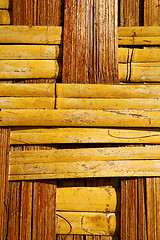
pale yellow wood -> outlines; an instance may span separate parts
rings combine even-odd
[[[42,179],[51,179],[72,178],[76,178],[99,177],[146,177],[153,176],[157,177],[160,176],[160,160],[122,160],[116,161],[112,160],[110,161],[99,161],[77,162],[62,162],[48,163],[14,164],[10,164],[10,176],[9,180],[13,181],[16,180]]]
[[[91,212],[116,212],[120,211],[120,207],[118,203],[118,200],[120,196],[120,190],[109,186],[107,187],[76,187],[58,188],[57,186],[56,193],[56,210],[61,211],[73,211],[84,212],[82,211]]]
[[[58,26],[0,26],[0,42],[3,43],[16,43],[35,44],[58,44],[62,43],[62,27]]]
[[[8,10],[0,10],[0,25],[7,25],[11,24],[11,20],[10,13]]]
[[[136,160],[150,159],[155,160],[155,159],[159,160],[160,158],[160,146],[158,145],[153,145],[155,146],[135,147],[120,147],[114,148],[116,147],[109,148],[111,147],[105,148],[94,148],[66,149],[59,149],[49,150],[27,151],[18,151],[10,152],[10,165],[16,165],[23,164],[25,165],[34,163],[35,164],[44,164],[68,162],[79,162],[104,161],[104,162],[112,160],[116,161],[123,160]]]
[[[146,85],[142,84],[132,85],[123,84],[115,85],[103,84],[99,84],[95,86],[95,84],[57,84],[56,93],[57,91],[57,97],[60,98],[159,98],[160,96],[160,85]],[[126,70],[125,73],[126,75]]]
[[[26,97],[25,98],[17,97],[0,97],[0,108],[3,109],[54,109],[55,99],[55,98],[42,97],[40,98],[34,97],[30,98]]]
[[[9,0],[0,0],[0,9],[9,9],[11,4],[11,1]]]
[[[145,37],[118,37],[118,45],[148,45],[146,46],[151,45],[160,45],[160,37],[156,36],[158,37],[149,37],[143,36]]]
[[[59,74],[60,70],[59,67],[59,63],[55,60],[9,60],[0,60],[0,79],[8,79],[35,78],[57,78]]]
[[[102,213],[98,213],[78,212],[61,212],[57,211],[56,214],[56,218],[57,222],[56,231],[57,234],[74,234],[95,235],[103,235],[112,236],[115,234],[116,228],[116,215],[113,213],[107,213],[109,214]]]
[[[130,82],[159,82],[160,80],[160,62],[157,62],[153,63],[132,63],[131,69],[131,73]],[[127,64],[119,64],[119,77],[120,81],[122,81],[126,82]]]
[[[29,129],[22,128],[18,129],[14,128],[11,132],[10,143],[11,145],[22,144],[50,144],[55,143],[53,144],[62,143],[145,143],[160,144],[160,132],[158,128],[153,130],[149,129],[148,130],[144,129],[145,130],[139,129],[117,129],[109,128],[111,129],[97,128],[52,128],[46,129],[48,128],[36,129],[37,128]]]
[[[132,63],[135,62],[160,62],[160,49],[137,49],[135,48],[133,52],[132,59]],[[129,57],[128,62],[130,62],[131,57],[132,49],[126,48],[119,48],[118,51],[119,63],[127,63],[127,58],[129,53]]]
[[[55,97],[55,84],[0,84],[0,96],[3,97]]]
[[[58,59],[62,59],[62,47],[58,45],[0,45],[0,59],[52,59],[50,60]]]
[[[160,110],[153,111],[147,110],[104,110],[106,111],[100,110],[28,110],[8,110],[2,109],[0,113],[0,126],[56,126],[85,127],[160,127]]]
[[[56,101],[56,108],[61,109],[86,109],[113,110],[120,110],[125,109],[123,110],[134,109],[152,109],[152,110],[156,109],[160,109],[160,99],[114,99],[103,99],[75,98],[58,98]]]
[[[142,27],[118,27],[118,33],[119,37],[135,37],[133,38],[140,37],[160,37],[160,26],[150,26],[145,27],[141,26]]]

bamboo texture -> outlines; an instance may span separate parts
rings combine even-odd
[[[7,25],[11,24],[11,19],[10,12],[7,10],[0,10],[0,25]]]
[[[1,0],[0,3],[0,9],[10,9],[11,7],[11,1],[9,0]]]
[[[16,25],[27,25],[32,26],[36,25],[39,26],[58,26],[63,25],[63,1],[61,0],[54,0],[42,1],[34,0],[36,1],[24,0],[25,1],[17,0],[13,0],[13,24]]]
[[[22,144],[20,145],[31,144],[57,144],[80,143],[94,143],[92,144],[99,143],[126,143],[131,144],[135,143],[140,144],[160,144],[160,133],[159,129],[129,129],[102,128],[44,128],[36,128],[32,129],[28,128],[19,129],[15,128],[12,128],[10,140],[10,144],[13,145]]]
[[[8,186],[9,168],[9,156],[10,136],[10,130],[6,128],[1,128],[0,131],[0,238],[1,240],[6,239],[7,235],[7,231],[8,213]]]
[[[63,66],[62,83],[109,83],[118,82],[118,62],[117,53],[118,49],[117,34],[117,10],[118,4],[117,0],[112,1],[108,0],[103,1],[99,0],[94,2],[90,1],[78,1],[68,0],[65,2],[64,25],[64,39],[63,46],[64,44],[63,57]]]

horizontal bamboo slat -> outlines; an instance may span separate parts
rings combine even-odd
[[[118,30],[118,44],[121,45],[160,45],[160,27],[156,26],[157,27],[119,27]]]
[[[56,90],[57,98],[118,98],[159,98],[160,96],[160,85],[156,85],[146,84],[147,85],[141,84],[130,85],[128,84],[111,85],[105,84],[100,84],[95,86],[94,84],[57,84]]]
[[[56,189],[56,197],[57,201],[56,210],[59,211],[66,211],[75,212],[73,211],[82,212],[116,212],[120,210],[120,206],[116,204],[118,204],[118,200],[120,192],[119,189],[116,189],[112,187],[69,187],[65,188],[61,187]]]
[[[152,110],[156,109],[160,109],[160,99],[135,99],[101,99],[75,98],[57,98],[56,103],[56,108],[61,109],[86,109],[113,110],[120,110],[139,109],[152,109]]]
[[[137,49],[135,48],[132,55],[132,60],[131,57],[132,49],[126,48],[119,48],[118,52],[119,58],[119,63],[127,63],[127,59],[129,55],[128,64],[131,60],[132,63],[136,62],[160,62],[160,49]]]
[[[40,84],[36,83],[38,84],[0,84],[0,96],[3,97],[55,97],[55,84]]]
[[[33,27],[27,26],[0,26],[0,43],[13,43],[32,44],[61,44],[62,40],[62,27],[54,26],[31,26]]]
[[[129,82],[159,82],[160,80],[160,62],[149,63],[149,62],[147,63],[132,63],[131,68],[131,73]],[[127,64],[119,64],[119,75],[120,81],[125,82],[126,82],[127,68]]]
[[[99,128],[48,128],[50,129],[44,128],[38,128],[28,129],[22,128],[18,129],[14,128],[11,132],[10,143],[11,145],[24,144],[46,144],[69,143],[141,143],[145,143],[160,144],[160,130],[156,129],[152,130],[153,129],[117,129],[109,128],[111,129]]]
[[[58,59],[62,59],[62,50],[61,46],[55,45],[0,45],[0,59],[11,59],[9,60],[19,59],[23,60],[24,59],[32,59],[36,60],[41,59],[52,59],[50,60]]]
[[[10,5],[11,1],[9,0],[0,0],[0,9],[9,9],[11,4]]]
[[[55,178],[69,178],[102,177],[110,177],[133,176],[160,176],[160,162],[159,158],[160,148],[159,146],[153,146],[149,147],[108,148],[104,149],[100,148],[92,149],[71,149],[30,151],[16,152],[10,152],[10,180],[44,179]]]
[[[11,19],[10,12],[7,10],[0,10],[0,25],[7,25],[11,24]]]
[[[57,220],[56,233],[59,234],[75,234],[96,235],[101,235],[112,236],[115,234],[116,228],[116,215],[113,213],[107,213],[109,214],[101,213],[96,213],[76,212],[62,212],[56,211],[57,216]]]
[[[57,78],[60,73],[59,67],[59,63],[55,60],[9,60],[0,60],[0,79],[18,79],[37,78]]]
[[[104,110],[106,111],[100,110],[41,110],[12,110],[2,109],[0,113],[0,126],[46,126],[77,127],[155,127],[159,127],[160,123],[160,111],[158,110],[153,111],[149,110]]]
[[[19,97],[0,97],[0,108],[3,109],[54,109],[55,101],[55,99],[54,98],[42,97],[34,97],[30,98],[26,97],[23,98]]]
[[[46,163],[26,164],[10,165],[10,175],[9,180],[12,181],[18,180],[41,179],[50,179],[73,178],[77,178],[100,177],[138,177],[136,176],[143,177],[156,177],[160,176],[160,160],[122,160],[116,161],[110,160],[112,161],[100,161],[78,162],[66,162]]]

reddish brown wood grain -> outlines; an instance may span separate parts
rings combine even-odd
[[[146,181],[146,197],[147,219],[147,235],[149,240],[159,240],[160,238],[160,178],[156,177],[158,178],[147,178]]]
[[[117,53],[118,49],[117,34],[117,12],[118,4],[117,0],[104,0],[106,1],[98,0],[95,1],[91,0],[76,0],[78,1],[70,0],[65,0],[64,23],[64,35],[63,62],[63,73],[62,82],[69,83],[118,83],[118,62]]]
[[[63,0],[44,0],[46,1],[40,0],[13,0],[13,25],[30,25],[28,26],[36,25],[40,26],[51,25],[60,26],[58,25],[63,25]]]
[[[144,0],[144,26],[156,26],[160,25],[160,4],[159,0]]]
[[[9,129],[1,128],[0,131],[0,238],[1,240],[6,239],[7,233],[8,211],[8,182],[9,164],[9,155],[10,137],[10,131]]]

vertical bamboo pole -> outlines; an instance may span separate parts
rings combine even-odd
[[[59,26],[63,24],[62,12],[63,0],[36,0],[13,0],[13,25],[28,25],[30,26],[35,25],[39,25],[43,26],[48,25],[54,26],[52,25]]]
[[[117,0],[86,0],[88,1],[80,0],[65,0],[64,27],[64,38],[63,45],[64,43],[63,54],[63,73],[62,82],[67,83],[118,83],[118,62],[117,53],[118,49],[117,24],[117,18],[118,4]]]
[[[147,214],[146,218],[147,220],[147,234],[148,240],[155,240],[160,239],[160,178],[158,177],[156,178],[146,178],[146,204]],[[160,24],[160,1],[158,0],[144,0],[144,25],[147,26],[159,26]],[[151,47],[149,48],[153,48],[155,47]]]
[[[7,231],[8,213],[8,182],[9,164],[9,155],[10,137],[10,131],[9,129],[1,128],[0,131],[0,240],[2,240],[6,239],[7,235]]]

